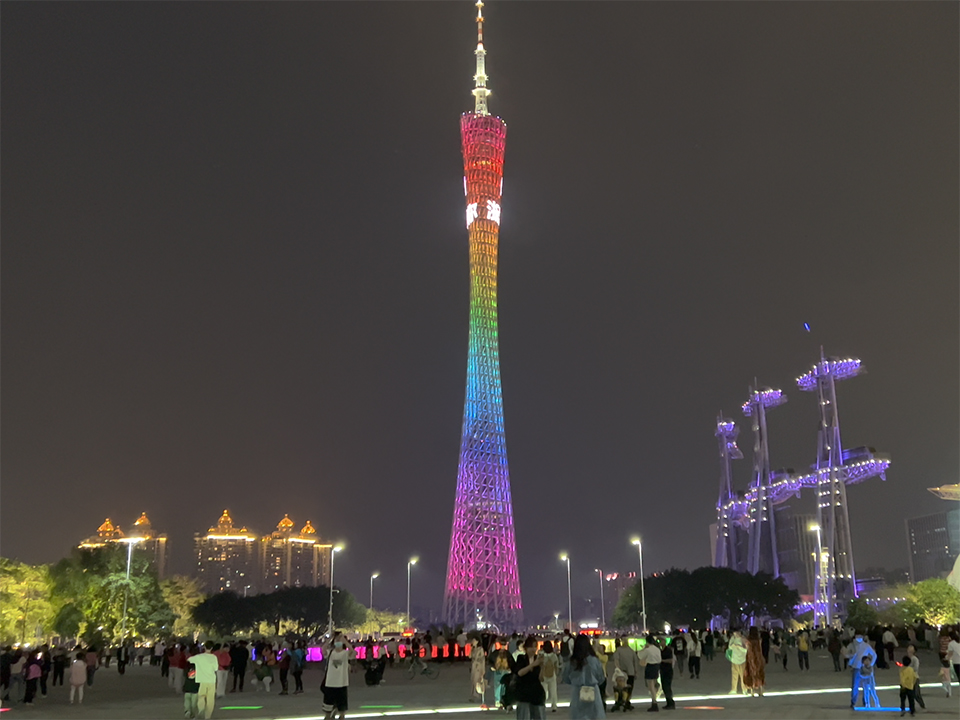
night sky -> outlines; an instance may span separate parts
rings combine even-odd
[[[377,605],[404,606],[406,558],[415,553],[413,605],[440,608],[456,480],[466,366],[469,279],[458,116],[473,107],[474,7],[464,0],[444,3],[2,3],[2,553],[31,563],[56,561],[109,517],[126,527],[144,510],[171,539],[175,571],[189,571],[193,532],[206,530],[227,506],[237,522],[265,533],[286,513],[348,546],[337,562],[337,581],[366,603],[369,573],[378,569]],[[926,488],[959,481],[960,305],[958,234],[958,5],[954,3],[492,3],[485,8],[491,111],[508,122],[500,264],[500,335],[505,414],[522,586],[528,620],[565,609],[564,549],[571,554],[575,597],[596,594],[595,572],[636,569],[632,534],[643,533],[647,571],[706,565],[720,472],[713,427],[719,410],[738,421],[745,458],[734,466],[740,488],[750,481],[752,434],[739,409],[753,378],[786,391],[791,401],[768,416],[772,465],[803,470],[816,460],[816,398],[792,384],[820,354],[859,356],[869,373],[838,386],[844,446],[871,445],[894,459],[887,476],[852,488],[849,498],[857,566],[907,567],[904,519],[945,508]]]

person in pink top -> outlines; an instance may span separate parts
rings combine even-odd
[[[224,697],[226,693],[226,687],[228,675],[228,671],[231,664],[231,659],[228,647],[215,644],[213,655],[218,659],[218,667],[216,675],[216,697]]]
[[[70,667],[69,675],[70,693],[70,703],[73,704],[76,691],[79,691],[79,703],[82,704],[83,700],[84,686],[86,682],[87,674],[87,666],[84,652],[78,652]]]

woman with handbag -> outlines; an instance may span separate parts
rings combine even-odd
[[[589,637],[580,633],[576,638],[569,662],[564,664],[562,682],[571,685],[572,689],[570,707],[571,713],[570,717],[574,720],[599,720],[605,718],[604,706],[599,687],[604,678],[602,667],[593,650]]]

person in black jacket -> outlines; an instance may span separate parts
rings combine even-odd
[[[233,683],[231,692],[237,691],[237,686],[239,681],[239,692],[243,691],[244,680],[249,654],[246,641],[241,641],[230,648],[230,657],[231,663],[230,668],[233,675]]]
[[[523,644],[523,654],[519,655],[512,663],[512,672],[516,679],[513,683],[513,700],[516,704],[516,710],[517,720],[544,720],[546,711],[545,705],[546,695],[540,676],[543,660],[542,656],[538,656],[538,643],[535,637],[531,635],[526,638]]]

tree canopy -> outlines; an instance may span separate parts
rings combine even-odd
[[[646,578],[644,582],[647,608],[647,623],[650,628],[662,627],[665,622],[674,625],[706,625],[712,617],[721,616],[734,626],[741,625],[752,617],[790,618],[799,599],[797,592],[787,587],[783,580],[763,573],[754,574],[740,573],[728,568],[702,567],[692,571],[674,569]],[[613,623],[616,627],[636,626],[642,624],[642,601],[639,581],[623,593],[614,614]]]
[[[53,628],[56,610],[51,600],[51,580],[48,566],[31,566],[10,559],[0,558],[0,639],[3,643],[24,642],[32,643],[48,634]]]

